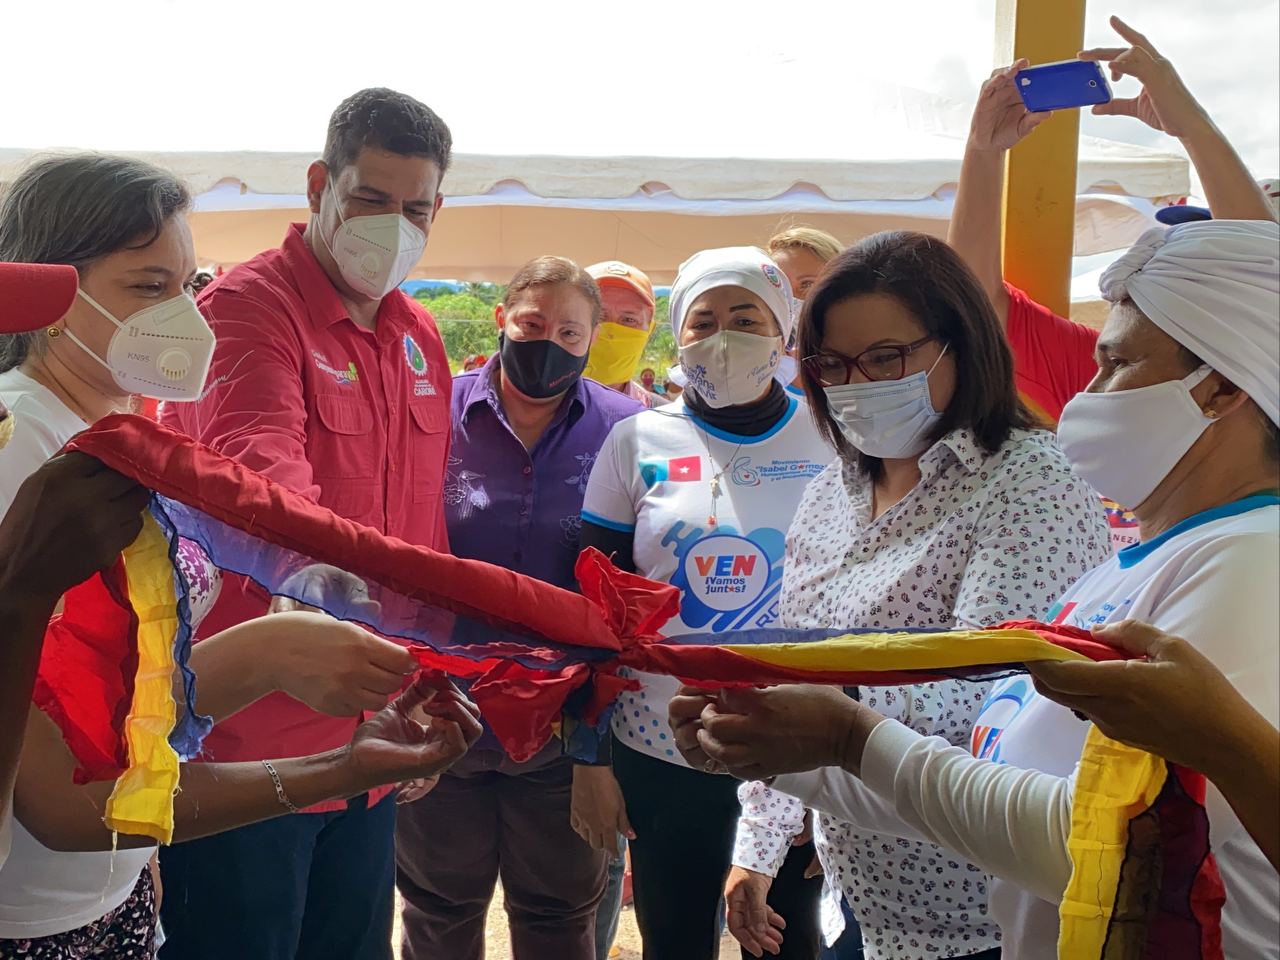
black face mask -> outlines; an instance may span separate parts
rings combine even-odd
[[[512,385],[521,393],[533,399],[546,399],[562,394],[573,387],[581,377],[587,362],[587,356],[576,357],[551,340],[519,341],[510,339],[499,334],[499,353],[502,370]]]

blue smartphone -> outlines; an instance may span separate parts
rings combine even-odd
[[[1099,64],[1095,62],[1072,59],[1028,67],[1015,74],[1014,82],[1027,109],[1033,112],[1043,112],[1080,107],[1108,102],[1113,98],[1109,84]]]

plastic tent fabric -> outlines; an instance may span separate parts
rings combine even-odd
[[[504,282],[531,257],[552,252],[586,263],[613,258],[636,264],[659,283],[671,282],[677,265],[699,249],[753,242],[761,245],[782,225],[800,221],[829,230],[847,242],[884,229],[914,229],[944,237],[963,147],[963,137],[893,128],[859,142],[857,155],[835,153],[826,158],[493,155],[457,154],[444,181],[446,206],[434,227],[426,254],[409,276]],[[198,197],[190,220],[200,262],[228,267],[279,244],[289,222],[307,219],[303,177],[314,154],[251,152],[134,153],[184,177]],[[1085,137],[1081,142],[1076,248],[1080,255],[1127,247],[1151,222],[1150,199],[1185,195],[1189,188],[1187,160],[1169,153]],[[15,176],[31,151],[0,149],[0,186]]]

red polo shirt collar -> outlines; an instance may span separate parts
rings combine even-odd
[[[283,258],[295,277],[310,320],[317,329],[324,329],[344,320],[350,320],[350,315],[333,282],[316,257],[304,235],[307,224],[293,223],[288,229],[282,245]],[[376,315],[378,336],[379,340],[401,337],[412,329],[413,321],[404,293],[396,289],[382,299]]]

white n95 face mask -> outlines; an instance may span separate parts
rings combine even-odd
[[[421,257],[426,245],[426,235],[401,214],[388,214],[343,218],[340,206],[337,213],[342,222],[328,247],[343,278],[355,291],[371,299],[380,300],[399,286]],[[330,187],[336,199],[336,191],[331,182]]]
[[[133,313],[124,322],[120,321],[81,289],[77,294],[116,326],[109,344],[105,360],[94,353],[68,327],[62,331],[81,349],[110,372],[118,387],[127,393],[160,400],[181,401],[197,399],[202,392],[216,342],[214,335],[192,298],[184,294]]]
[[[1212,369],[1205,364],[1184,378],[1128,390],[1077,394],[1061,412],[1057,434],[1058,442],[1076,473],[1102,495],[1131,510],[1144,502],[1214,420],[1205,415],[1189,392],[1209,375]]]
[[[783,352],[782,337],[768,337],[737,331],[722,331],[697,342],[679,348],[680,365],[687,379],[687,383],[709,407],[718,408],[749,403],[759,398],[778,368]]]
[[[946,353],[949,345],[945,345],[929,371],[921,371],[898,380],[847,384],[824,387],[829,413],[848,442],[865,455],[882,459],[906,459],[923,453],[928,444],[928,434],[943,416],[933,408],[927,379]]]

